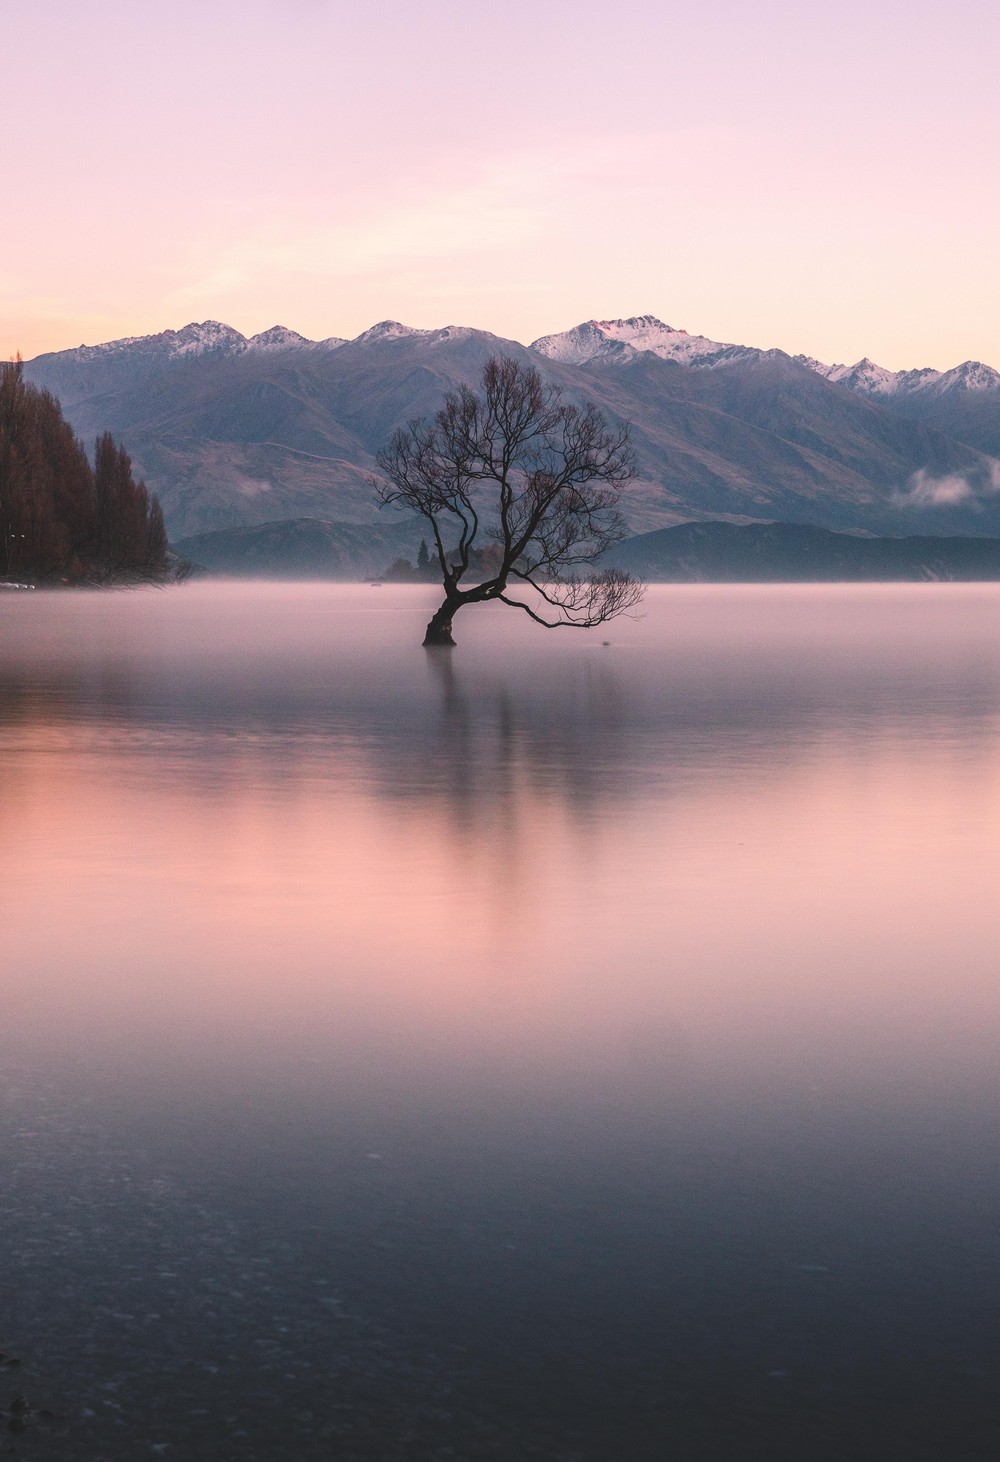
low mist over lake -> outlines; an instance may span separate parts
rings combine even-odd
[[[512,613],[469,607],[450,655],[418,648],[435,588],[199,583],[168,591],[6,595],[0,649],[0,897],[5,983],[0,1150],[8,1195],[0,1343],[24,1362],[9,1386],[56,1414],[18,1442],[25,1458],[425,1459],[978,1458],[1000,1420],[998,1284],[996,853],[1000,805],[1000,588],[973,585],[654,587],[640,617],[590,632],[544,633]]]

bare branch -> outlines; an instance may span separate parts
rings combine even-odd
[[[644,593],[644,584],[623,569],[608,569],[590,579],[568,579],[556,584],[539,585],[525,575],[519,576],[536,591],[544,602],[557,610],[559,617],[549,621],[522,601],[512,599],[502,594],[496,595],[512,607],[521,608],[538,622],[550,628],[567,627],[592,628],[637,607]]]
[[[432,421],[414,420],[396,431],[376,459],[383,477],[371,479],[380,504],[417,511],[430,525],[442,571],[446,600],[428,627],[427,643],[450,643],[453,614],[465,603],[496,599],[519,608],[546,627],[597,625],[634,607],[643,593],[642,584],[618,570],[587,573],[604,551],[626,533],[618,503],[635,465],[626,425],[610,426],[595,406],[565,403],[558,388],[544,383],[535,368],[509,357],[495,357],[486,362],[479,395],[465,385],[447,395]],[[555,615],[551,618],[505,593],[511,578],[531,586]],[[477,542],[484,534],[493,546],[485,551]],[[463,578],[480,579],[462,588]]]

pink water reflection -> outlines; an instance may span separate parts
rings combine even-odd
[[[643,622],[616,627],[611,648],[540,635],[510,616],[472,618],[449,670],[412,643],[422,606],[411,591],[201,585],[174,595],[36,598],[9,622],[2,662],[8,692],[0,735],[0,874],[7,1043],[35,1054],[75,1048],[128,1071],[174,1070],[193,1083],[259,1067],[292,1084],[380,1072],[388,1083],[447,1076],[461,1083],[647,1082],[664,1073],[789,1070],[881,1085],[984,1069],[998,1052],[996,857],[1000,836],[1000,593],[991,588],[654,590]]]

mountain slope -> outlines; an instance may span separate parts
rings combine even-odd
[[[500,351],[534,364],[573,401],[592,400],[614,419],[631,421],[639,474],[625,496],[628,518],[634,532],[692,518],[782,519],[883,532],[1000,532],[1000,461],[941,429],[960,401],[992,402],[995,394],[982,374],[930,396],[923,390],[886,396],[829,379],[817,368],[779,352],[723,345],[677,331],[648,316],[621,321],[592,321],[563,336],[546,337],[532,349],[464,326],[420,331],[386,320],[351,341],[310,342],[279,326],[250,339],[213,321],[143,339],[39,357],[25,368],[30,378],[60,394],[71,422],[86,438],[106,427],[121,437],[163,503],[171,536],[306,517],[357,523],[376,521],[369,478],[380,446],[399,423],[436,410],[446,389],[477,378],[487,357]],[[937,417],[913,404],[932,400]],[[982,418],[978,440],[993,442]]]
[[[801,354],[796,361],[832,384],[888,405],[901,415],[941,431],[991,456],[1000,453],[1000,372],[979,361],[968,360],[945,372],[924,368],[892,372],[866,357],[852,365],[824,363]],[[738,345],[726,345],[674,328],[649,315],[615,320],[591,320],[561,334],[542,337],[531,347],[547,358],[573,364],[596,362],[607,364],[621,363],[644,351],[696,368],[709,369],[747,361],[766,353]]]
[[[472,330],[413,331],[386,321],[358,339],[330,349],[252,350],[236,344],[179,358],[161,349],[138,353],[138,370],[126,352],[80,359],[77,352],[39,358],[25,367],[33,380],[63,394],[68,416],[85,439],[108,426],[126,440],[147,482],[159,484],[168,525],[174,537],[218,528],[309,516],[359,522],[375,520],[376,508],[369,481],[377,451],[396,424],[438,408],[444,391],[476,377],[491,354],[508,349],[528,358],[524,347]]]
[[[612,370],[588,362],[586,393],[617,415],[631,419],[644,471],[687,508],[684,516],[782,517],[885,532],[904,531],[927,521],[928,505],[914,502],[911,481],[920,472],[925,483],[951,477],[970,483],[968,500],[935,507],[934,524],[941,531],[956,531],[963,525],[985,533],[977,493],[989,494],[994,468],[981,454],[876,403],[833,386],[780,352],[761,352],[718,368],[693,370],[644,354]]]

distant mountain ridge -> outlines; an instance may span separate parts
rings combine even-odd
[[[212,532],[183,539],[176,544],[176,552],[197,567],[219,576],[295,579],[358,580],[381,576],[398,556],[415,562],[426,531],[418,519],[408,518],[366,525],[305,518]]]
[[[296,349],[332,349],[346,342],[337,336],[321,341],[313,341],[284,326],[275,326],[249,338],[224,323],[209,320],[199,323],[192,322],[179,330],[166,330],[150,336],[125,337],[93,346],[85,345],[40,358],[84,361],[88,362],[113,356],[156,356],[172,359],[203,354],[207,352],[241,352],[247,350]]]
[[[609,552],[605,561],[630,570],[650,582],[700,583],[935,582],[990,582],[1000,580],[1000,538],[942,537],[938,536],[866,537],[834,532],[811,525],[780,523],[741,525],[716,522],[693,522],[629,538]]]
[[[699,583],[740,582],[843,582],[1000,581],[1000,539],[922,536],[883,538],[837,533],[811,525],[776,523],[742,525],[709,521],[688,523],[631,537],[609,551],[603,562],[625,567],[650,582]],[[306,518],[209,533],[177,542],[176,551],[199,567],[216,576],[357,581],[384,576],[399,556],[415,564],[426,531],[418,518],[365,526]]]
[[[545,336],[535,341],[531,348],[547,358],[577,364],[596,359],[627,359],[643,351],[693,367],[713,368],[740,360],[758,359],[769,352],[753,347],[717,342],[668,325],[651,315],[623,319],[587,321],[561,334]],[[891,396],[921,391],[940,396],[953,391],[1000,391],[1000,372],[981,362],[968,360],[946,372],[925,368],[894,372],[879,366],[866,357],[851,366],[840,364],[828,365],[801,353],[793,358],[830,381],[870,395]]]
[[[623,361],[645,351],[682,364],[709,369],[740,360],[758,359],[769,352],[756,347],[717,342],[666,324],[651,314],[634,317],[586,321],[566,331],[537,338],[528,348],[546,358],[577,366],[598,359]],[[213,352],[292,350],[329,351],[349,343],[344,336],[313,340],[279,324],[248,338],[222,321],[209,320],[147,336],[126,337],[97,345],[86,345],[37,357],[35,362],[88,362],[114,355],[155,355],[171,359]],[[1000,370],[970,359],[944,372],[927,367],[893,372],[864,357],[853,365],[827,364],[802,354],[792,357],[829,381],[870,395],[887,396],[925,392],[939,396],[958,390],[1000,392]],[[471,331],[469,327],[417,328],[386,319],[366,329],[351,342],[356,344],[405,338],[440,339]]]
[[[865,360],[852,367],[834,366],[772,350],[716,342],[646,316],[591,321],[525,346],[470,327],[418,329],[385,319],[354,338],[312,341],[280,324],[249,338],[218,321],[40,356],[26,365],[28,378],[52,390],[85,440],[107,427],[124,440],[146,480],[162,499],[172,537],[302,517],[358,524],[375,520],[370,481],[377,452],[395,426],[436,409],[445,391],[477,378],[488,356],[504,352],[535,365],[573,401],[594,401],[611,419],[631,421],[639,471],[625,498],[633,532],[701,518],[753,521],[785,520],[879,533],[1000,533],[1000,373],[973,361],[947,372],[887,372]]]

